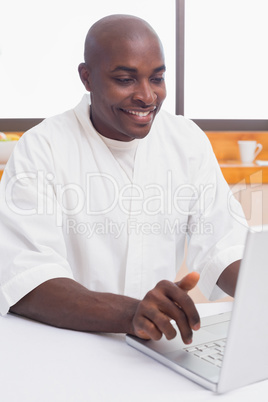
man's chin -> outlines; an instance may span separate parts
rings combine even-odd
[[[140,125],[134,129],[129,132],[131,133],[133,138],[140,139],[145,138],[150,132],[152,128],[154,119],[148,124]]]
[[[151,126],[150,129],[137,131],[132,133],[128,135],[129,139],[129,141],[131,140],[138,139],[142,139],[146,137],[150,132],[151,130]]]

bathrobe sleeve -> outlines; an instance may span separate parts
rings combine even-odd
[[[225,268],[234,261],[242,259],[244,251],[244,246],[248,229],[248,225],[241,206],[239,202],[235,199],[229,186],[223,176],[209,141],[200,130],[199,136],[203,138],[198,145],[200,157],[193,162],[197,165],[192,168],[192,183],[194,183],[196,194],[190,206],[188,225],[188,242],[187,265],[190,270],[195,270],[201,273],[199,284],[199,288],[207,298],[214,300],[227,295],[215,284]],[[199,132],[198,127],[193,128]]]
[[[0,314],[6,314],[11,306],[40,284],[47,280],[58,277],[73,278],[72,272],[67,260],[67,251],[62,233],[61,220],[61,210],[57,202],[53,188],[53,175],[49,172],[53,171],[53,160],[48,142],[42,137],[30,133],[24,135],[17,144],[4,172],[1,183],[0,196],[0,227],[1,249],[0,288]]]

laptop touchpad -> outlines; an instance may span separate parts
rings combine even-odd
[[[228,321],[220,323],[219,323],[212,325],[207,326],[202,328],[202,330],[208,332],[208,333],[216,335],[223,338],[226,338],[227,336],[228,329],[229,323]]]

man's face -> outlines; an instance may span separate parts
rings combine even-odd
[[[89,73],[89,77],[91,97],[91,119],[94,126],[99,133],[106,137],[122,141],[129,141],[135,138],[144,138],[150,131],[153,121],[161,106],[166,96],[166,91],[164,79],[164,73],[165,69],[164,58],[161,48],[157,40],[150,38],[144,38],[142,39],[114,41],[108,46],[100,52],[99,63],[95,63]]]

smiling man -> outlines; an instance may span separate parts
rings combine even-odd
[[[7,165],[1,184],[0,205],[1,264],[0,269],[0,313],[5,314],[9,311],[56,326],[84,331],[123,332],[146,338],[160,339],[163,334],[169,339],[175,338],[176,332],[169,320],[174,319],[185,343],[191,343],[193,330],[198,330],[200,323],[196,308],[188,293],[199,281],[200,288],[208,298],[215,299],[224,295],[223,291],[233,296],[247,229],[240,204],[234,200],[223,177],[206,136],[195,124],[180,116],[172,116],[161,109],[166,93],[164,76],[166,68],[161,42],[152,28],[140,18],[124,15],[114,15],[102,19],[93,25],[88,33],[85,44],[85,61],[79,65],[80,78],[90,95],[85,95],[78,106],[64,114],[47,119],[23,135]],[[188,241],[187,264],[192,272],[177,283],[172,282],[183,261],[186,237]]]
[[[135,19],[121,17],[115,26],[115,19],[110,18],[92,27],[87,36],[85,46],[85,62],[79,66],[80,77],[86,88],[91,94],[91,120],[97,131],[106,137],[121,141],[130,141],[136,138],[143,138],[149,133],[155,116],[159,111],[166,96],[164,77],[165,67],[163,50],[160,41],[151,27]]]

